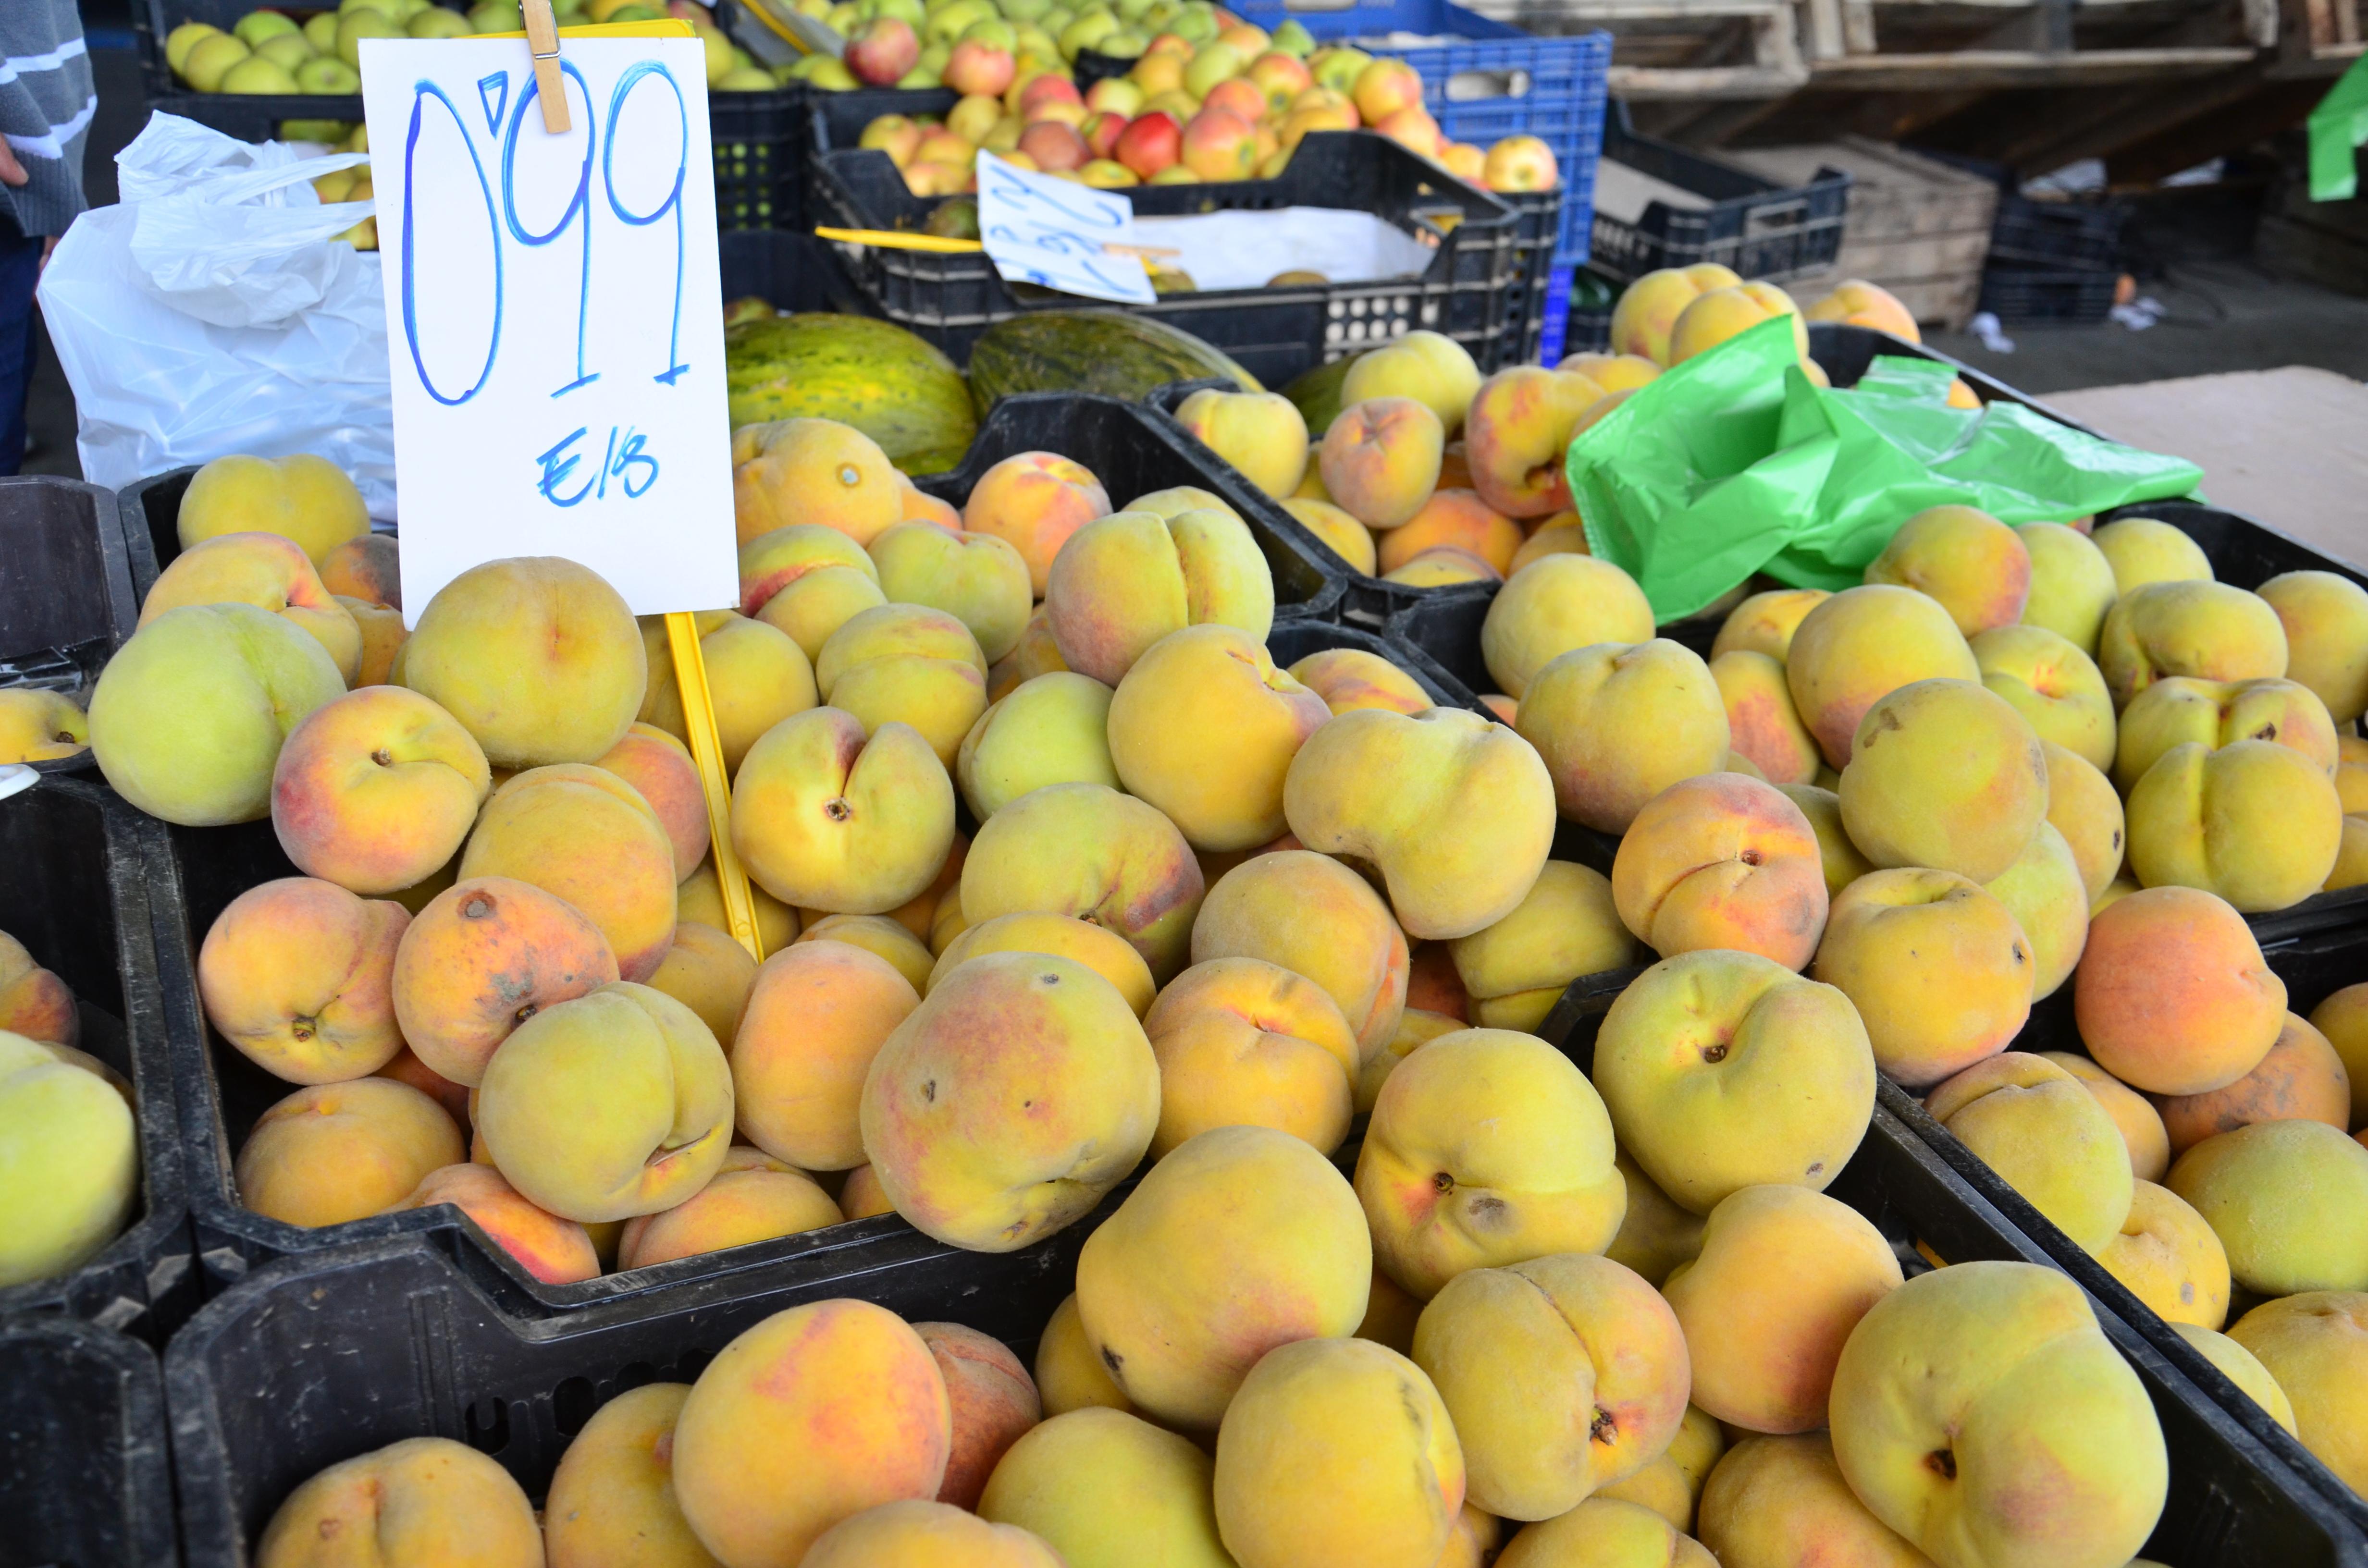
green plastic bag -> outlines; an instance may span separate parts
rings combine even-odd
[[[2357,193],[2357,148],[2368,142],[2368,56],[2363,56],[2349,68],[2306,119],[2310,196],[2314,201],[2348,200]]]
[[[1662,623],[1694,614],[1759,571],[1789,585],[1834,590],[1855,585],[1907,517],[1938,504],[1969,504],[2009,524],[2066,520],[2129,503],[2189,495],[2203,476],[2196,464],[2101,440],[2008,403],[1973,411],[1946,406],[1951,368],[1914,358],[1878,358],[1856,389],[1819,389],[1798,367],[1791,322],[1767,322],[1671,369],[1635,392],[1572,442],[1565,469],[1592,552],[1621,566],[1638,581]]]

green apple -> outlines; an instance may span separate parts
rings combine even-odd
[[[1285,20],[1269,37],[1269,49],[1304,60],[1315,49],[1315,40],[1295,17]]]
[[[523,31],[522,8],[513,0],[481,0],[468,14],[471,30],[477,35]]]
[[[254,51],[256,57],[270,61],[293,74],[304,62],[316,57],[316,51],[300,31],[276,35],[263,41]]]
[[[343,14],[340,18],[336,44],[336,56],[349,66],[359,70],[359,44],[365,39],[407,38],[404,25],[384,13],[365,7]]]
[[[271,38],[299,32],[299,27],[293,20],[280,12],[266,9],[254,11],[243,16],[234,23],[233,32],[254,50]]]
[[[201,93],[220,92],[222,78],[231,68],[249,57],[251,51],[244,41],[230,34],[217,33],[211,37],[197,40],[185,56],[181,75],[190,86]]]
[[[411,38],[431,40],[467,36],[473,30],[462,13],[438,6],[430,6],[415,14],[406,21],[405,29]]]
[[[338,15],[331,11],[324,11],[307,18],[301,30],[316,53],[326,54],[335,52]]]
[[[334,56],[316,56],[295,68],[294,74],[300,92],[322,96],[340,96],[360,92],[360,79],[357,71]],[[319,140],[334,142],[336,137],[325,137]]]
[[[167,36],[165,48],[168,67],[176,76],[183,73],[188,55],[196,45],[208,38],[221,36],[221,29],[205,23],[188,22],[174,28]]]

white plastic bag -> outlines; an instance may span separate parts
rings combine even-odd
[[[367,161],[366,153],[310,158],[281,143],[247,144],[182,118],[158,113],[117,159],[123,203],[83,213],[58,244],[38,289],[44,320],[77,402],[79,454],[85,478],[117,489],[160,472],[234,453],[279,456],[310,451],[351,474],[375,518],[395,517],[395,489],[386,330],[379,257],[335,239],[375,210],[372,202],[321,204],[309,180]]]

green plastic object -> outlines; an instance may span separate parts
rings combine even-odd
[[[2196,464],[2087,436],[2019,405],[1997,402],[1977,412],[1946,406],[1952,369],[1922,359],[1878,358],[1855,389],[1820,389],[1799,369],[1791,321],[1777,318],[1679,365],[1635,392],[1572,441],[1565,468],[1592,552],[1619,565],[1639,582],[1661,623],[1693,615],[1759,571],[1788,585],[1835,590],[1856,585],[1901,524],[1918,512],[1941,504],[1969,504],[2008,523],[2067,520],[2126,504],[2190,495],[2203,476]]]
[[[2310,190],[2313,201],[2350,200],[2357,193],[2357,148],[2368,142],[2368,54],[2354,62],[2307,119]]]

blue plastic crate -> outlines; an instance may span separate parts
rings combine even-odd
[[[1566,267],[1584,264],[1589,253],[1596,165],[1600,157],[1612,41],[1609,32],[1542,39],[1443,0],[1372,0],[1344,9],[1300,9],[1284,0],[1242,0],[1228,8],[1269,32],[1286,20],[1296,20],[1319,40],[1351,40],[1372,54],[1405,60],[1424,78],[1426,107],[1449,137],[1485,147],[1508,135],[1531,134],[1545,142],[1560,164],[1565,198],[1554,265]],[[1443,44],[1408,47],[1366,42],[1395,32],[1451,40]],[[1495,97],[1461,97],[1490,85],[1482,77],[1497,77],[1506,90]]]

